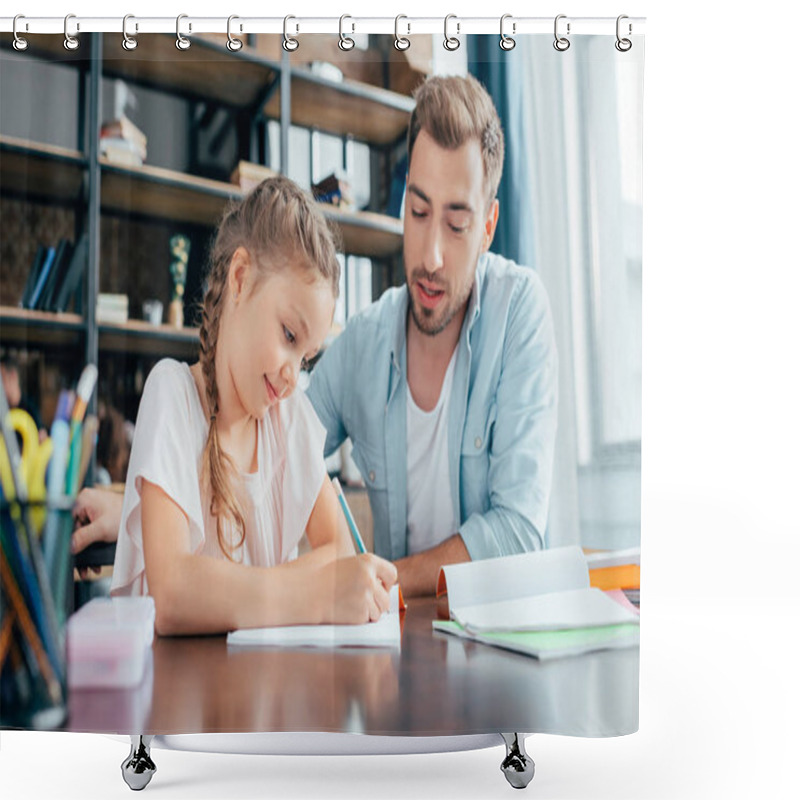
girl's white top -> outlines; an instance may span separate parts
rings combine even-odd
[[[140,404],[129,464],[111,588],[112,595],[147,595],[142,542],[141,511],[142,478],[160,487],[181,509],[189,522],[190,552],[221,558],[225,557],[218,543],[215,518],[210,514],[210,495],[201,482],[202,456],[209,429],[195,382],[187,364],[167,358],[157,363],[147,378]],[[224,527],[236,562],[268,567],[296,558],[297,548],[326,475],[323,454],[326,432],[304,393],[299,390],[271,408],[258,425],[257,472],[250,474],[236,472],[231,481],[243,508],[246,534],[242,548],[233,550],[234,539],[228,525]]]

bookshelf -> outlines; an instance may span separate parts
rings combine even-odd
[[[50,352],[62,368],[66,358],[77,366],[89,361],[100,364],[102,384],[104,362],[115,381],[122,372],[147,370],[156,359],[167,356],[190,361],[198,356],[198,329],[157,326],[133,318],[122,324],[95,323],[97,294],[109,290],[110,274],[126,270],[108,257],[109,238],[122,225],[152,226],[163,231],[208,231],[208,240],[230,200],[242,197],[241,187],[197,168],[196,173],[150,164],[123,166],[99,155],[98,139],[100,122],[114,116],[103,95],[103,80],[119,79],[199,109],[201,103],[228,115],[228,126],[244,126],[246,140],[236,158],[258,162],[268,119],[279,122],[282,148],[288,141],[289,127],[294,126],[359,143],[370,147],[372,168],[380,173],[373,179],[371,211],[352,211],[321,203],[323,214],[339,229],[344,254],[371,258],[382,276],[375,286],[390,279],[402,253],[402,221],[379,212],[388,199],[391,159],[404,150],[405,133],[413,104],[406,70],[402,93],[388,89],[390,70],[375,69],[375,53],[366,53],[352,71],[345,65],[342,81],[324,77],[281,51],[277,37],[253,37],[237,54],[226,50],[224,36],[193,37],[189,51],[177,51],[172,34],[142,35],[135,51],[122,50],[119,35],[83,34],[77,52],[64,50],[61,36],[29,35],[30,48],[22,57],[11,50],[11,36],[0,39],[0,59],[6,53],[16,61],[59,65],[78,74],[76,94],[67,101],[77,109],[77,149],[37,142],[35,126],[30,139],[6,135],[0,126],[0,197],[62,210],[74,220],[73,242],[82,234],[88,236],[88,262],[82,288],[82,313],[56,313],[18,308],[10,291],[0,292],[0,344],[4,348]],[[149,269],[153,275],[153,296],[163,300],[165,315],[169,299],[162,287],[166,249],[142,253],[144,243],[121,238],[121,248],[138,246],[135,264],[147,285]],[[325,52],[349,65],[350,54],[340,54],[330,36],[312,60],[326,60]],[[0,258],[0,287],[10,279],[7,265]],[[138,316],[139,307],[131,295],[131,316]],[[306,53],[318,46],[304,39]]]

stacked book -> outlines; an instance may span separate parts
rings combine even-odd
[[[240,161],[231,176],[231,183],[240,187],[243,193],[248,193],[263,181],[268,178],[275,177],[278,173],[271,169],[265,166],[246,161]]]
[[[97,323],[116,324],[124,324],[128,319],[128,295],[120,294],[99,293],[97,298],[96,319]]]
[[[437,594],[447,593],[450,620],[434,620],[433,627],[436,631],[536,657],[541,660],[578,655],[598,650],[626,648],[639,645],[639,612],[620,592],[603,590],[591,585],[586,557],[578,546],[572,546],[442,567]]]
[[[27,309],[60,312],[66,311],[79,285],[86,268],[88,253],[86,237],[82,236],[77,245],[64,238],[54,246],[39,245],[29,270],[28,277],[20,302],[20,306]]]
[[[112,162],[124,166],[140,166],[145,162],[147,155],[147,136],[124,115],[118,119],[102,124],[99,144],[100,154]]]

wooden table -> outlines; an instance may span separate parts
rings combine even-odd
[[[401,651],[344,648],[337,650],[227,649],[225,636],[156,638],[152,652],[152,664],[142,685],[131,691],[84,690],[70,692],[68,731],[129,734],[156,734],[254,732],[342,732],[387,735],[425,736],[517,731],[612,737],[638,730],[639,648],[602,652],[547,662],[433,632],[430,620],[446,613],[446,603],[430,598],[412,599],[404,616]]]

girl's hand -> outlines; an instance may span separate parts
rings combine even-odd
[[[73,553],[78,553],[94,542],[116,542],[122,511],[123,495],[107,490],[86,488],[79,493],[72,512],[76,527],[72,535],[71,546]],[[85,579],[90,569],[96,575],[101,571],[97,566],[79,570],[81,579]]]
[[[316,593],[322,605],[322,622],[337,624],[361,624],[378,620],[383,613],[389,609],[389,589],[397,582],[397,571],[395,565],[373,554],[362,554],[357,556],[334,560],[322,567]]]

